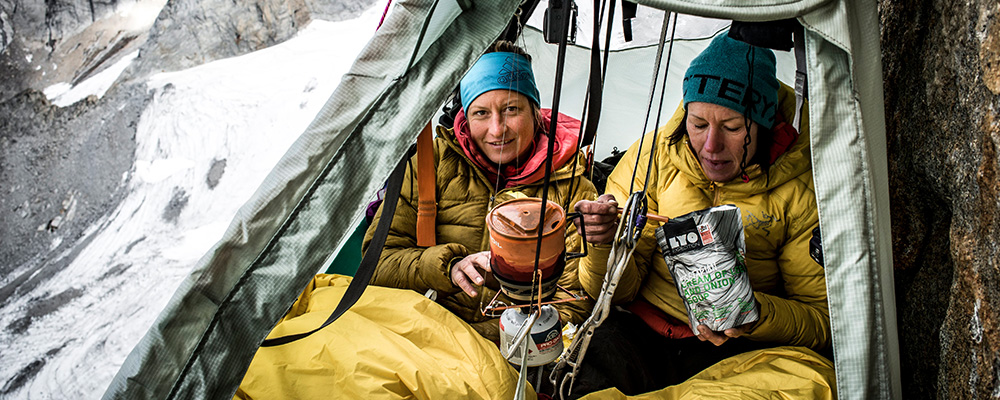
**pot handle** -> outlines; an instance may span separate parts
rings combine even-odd
[[[583,214],[579,212],[573,212],[567,214],[566,218],[567,222],[568,222],[576,218],[579,218],[578,230],[582,238],[582,244],[583,252],[567,252],[565,257],[567,261],[572,259],[586,257],[588,253],[587,250],[587,239],[585,226],[583,218]]]

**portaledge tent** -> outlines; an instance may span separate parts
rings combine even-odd
[[[104,395],[104,399],[160,399],[231,398],[262,340],[317,271],[322,270],[351,234],[368,203],[415,138],[487,46],[498,38],[519,7],[519,1],[414,0],[393,2],[394,9],[320,112],[238,213],[222,238],[196,265],[143,338],[127,358]],[[838,394],[852,398],[901,398],[893,282],[881,60],[877,10],[874,0],[635,0],[641,5],[706,17],[745,21],[762,21],[796,18],[805,28],[811,150],[826,269]],[[603,119],[612,112],[605,109],[598,137],[614,135]],[[615,91],[605,90],[604,104],[615,104]],[[563,87],[587,85],[567,80]],[[614,83],[616,72],[611,69],[607,80]]]

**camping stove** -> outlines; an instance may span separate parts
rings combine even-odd
[[[490,211],[485,220],[490,233],[491,269],[502,290],[516,305],[500,306],[495,296],[485,310],[504,310],[500,317],[500,345],[503,356],[513,363],[524,366],[540,366],[554,361],[563,351],[561,332],[562,326],[558,311],[550,304],[587,299],[584,295],[570,293],[556,284],[564,270],[567,259],[585,256],[585,253],[567,253],[565,244],[567,216],[563,208],[553,202],[546,202],[546,211],[542,219],[542,200],[537,198],[522,198],[504,202]],[[571,298],[549,301],[545,301],[553,296],[557,288],[569,293]]]

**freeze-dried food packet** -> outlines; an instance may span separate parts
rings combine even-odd
[[[723,205],[690,213],[673,219],[656,230],[657,241],[681,297],[685,303],[692,331],[697,332],[697,325],[705,325],[714,331],[719,331],[756,321],[759,316],[759,306],[755,300],[744,260],[745,244],[740,209],[734,205]]]

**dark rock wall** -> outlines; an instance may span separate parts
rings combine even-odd
[[[336,21],[355,16],[372,4],[374,0],[335,2],[316,0],[260,0],[235,2],[230,0],[174,0],[167,3],[151,31],[149,40],[142,49],[141,57],[155,61],[143,61],[134,73],[141,75],[151,72],[178,70],[188,68],[218,59],[252,52],[287,40],[314,18]]]
[[[98,26],[89,34],[83,34],[91,25],[111,14],[119,4],[119,0],[50,0],[40,1],[18,0],[0,0],[0,101],[4,101],[29,87],[39,91],[50,84],[65,80],[67,75],[77,70],[85,57],[81,54],[88,48],[93,51],[95,47],[104,48],[113,37],[115,32],[104,32],[105,27]],[[64,60],[68,53],[75,53],[69,56],[78,60],[70,61]],[[126,0],[121,3],[135,2]]]
[[[1000,332],[997,325],[1000,314],[1000,236],[1000,206],[997,149],[1000,131],[1000,5],[994,0],[881,0],[879,4],[881,18],[894,256],[904,398],[1000,398]]]
[[[117,90],[100,100],[91,97],[66,108],[60,108],[49,104],[44,95],[35,91],[26,91],[0,104],[0,243],[0,273],[7,274],[15,267],[29,261],[34,265],[30,273],[56,260],[57,252],[49,252],[51,244],[59,237],[64,249],[80,238],[84,229],[101,216],[113,210],[124,195],[125,178],[133,163],[135,127],[145,106],[145,93]],[[15,292],[0,289],[0,303],[9,295]],[[30,285],[17,285],[18,293],[30,289]]]

